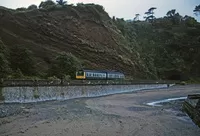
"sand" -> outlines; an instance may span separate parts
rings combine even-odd
[[[149,90],[123,94],[112,95],[104,97],[79,99],[64,101],[57,101],[40,103],[26,104],[1,104],[0,108],[8,111],[13,114],[8,114],[0,119],[0,136],[200,136],[200,128],[197,127],[186,114],[181,111],[182,100],[165,103],[160,104],[163,106],[148,106],[146,103],[164,99],[182,97],[188,96],[188,94],[200,92],[200,85],[190,85],[186,86],[176,86],[166,89]],[[10,106],[12,110],[8,110]]]

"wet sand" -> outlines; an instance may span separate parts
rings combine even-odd
[[[163,103],[162,106],[150,106],[145,103],[147,103],[170,98],[185,97],[189,94],[200,92],[200,85],[190,85],[186,86],[176,86],[166,89],[148,90],[131,93],[112,95],[104,97],[79,99],[64,101],[57,101],[40,103],[24,104],[1,104],[0,107],[0,136],[200,136],[200,129],[193,123],[189,117],[181,111],[181,107],[183,100],[173,101],[167,103]]]

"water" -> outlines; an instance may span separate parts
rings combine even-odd
[[[187,97],[180,97],[176,98],[170,98],[166,99],[153,102],[147,103],[147,105],[152,106],[162,106],[161,103],[164,103],[172,101],[183,100],[187,99]]]

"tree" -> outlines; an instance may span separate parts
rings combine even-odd
[[[49,74],[47,75],[51,76],[55,76],[61,79],[63,79],[64,76],[69,75],[73,78],[75,78],[75,74],[76,70],[79,70],[82,66],[81,67],[81,62],[79,61],[77,57],[70,53],[65,53],[65,52],[63,53],[58,55],[52,63],[52,65],[50,69],[49,70]]]
[[[32,4],[32,6],[31,4],[28,8],[28,10],[32,10],[37,9],[37,5]]]
[[[114,23],[116,20],[115,16],[114,15],[112,19]]]
[[[135,16],[134,21],[138,21],[139,19],[140,14],[135,14]]]
[[[62,6],[67,4],[67,1],[61,0],[56,0],[56,1],[59,5],[63,5]]]
[[[47,1],[42,1],[39,6],[39,8],[47,9],[52,7],[56,5],[55,2],[54,2],[51,0],[45,0]]]
[[[171,22],[175,25],[175,24],[179,24],[182,20],[182,16],[177,12],[176,13],[176,9],[173,9],[169,11],[166,13],[168,19],[172,21]]]
[[[10,72],[11,71],[8,60],[7,56],[8,56],[7,52],[8,52],[6,47],[2,41],[1,40],[0,38],[0,80],[2,78],[6,78]]]
[[[151,7],[146,13],[145,11],[146,16],[143,18],[145,18],[147,22],[153,22],[155,18],[156,19],[155,15],[154,17],[154,10],[158,8],[154,7]]]
[[[200,5],[199,5],[197,6],[196,6],[194,10],[193,9],[194,14],[198,16],[199,14],[200,16]]]
[[[29,76],[36,75],[35,65],[35,61],[33,60],[33,56],[31,51],[23,47],[17,46],[16,46],[12,48],[10,52],[10,57],[11,67],[13,71],[17,71],[19,69],[24,75]]]
[[[22,8],[18,8],[15,10],[20,11],[26,11],[28,9],[24,7],[20,7]]]
[[[175,13],[176,13],[176,9],[171,9],[173,10],[168,11],[166,15],[168,16],[166,17],[174,17]]]
[[[0,53],[0,65],[1,63],[0,68],[0,79],[3,78],[7,77],[10,70],[9,63],[6,58],[4,54]]]
[[[194,27],[197,23],[198,24],[196,20],[195,19],[195,18],[185,15],[187,16],[183,17],[183,20],[186,25],[190,27]]]

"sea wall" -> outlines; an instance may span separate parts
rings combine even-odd
[[[37,102],[55,100],[64,100],[76,98],[91,97],[95,97],[108,95],[113,94],[130,92],[142,90],[151,89],[166,88],[171,86],[174,84],[139,84],[137,85],[97,85],[91,86],[87,85],[81,86],[36,86],[32,87],[28,86],[10,87],[2,87],[0,90],[1,99],[0,101],[4,103],[22,103]]]

